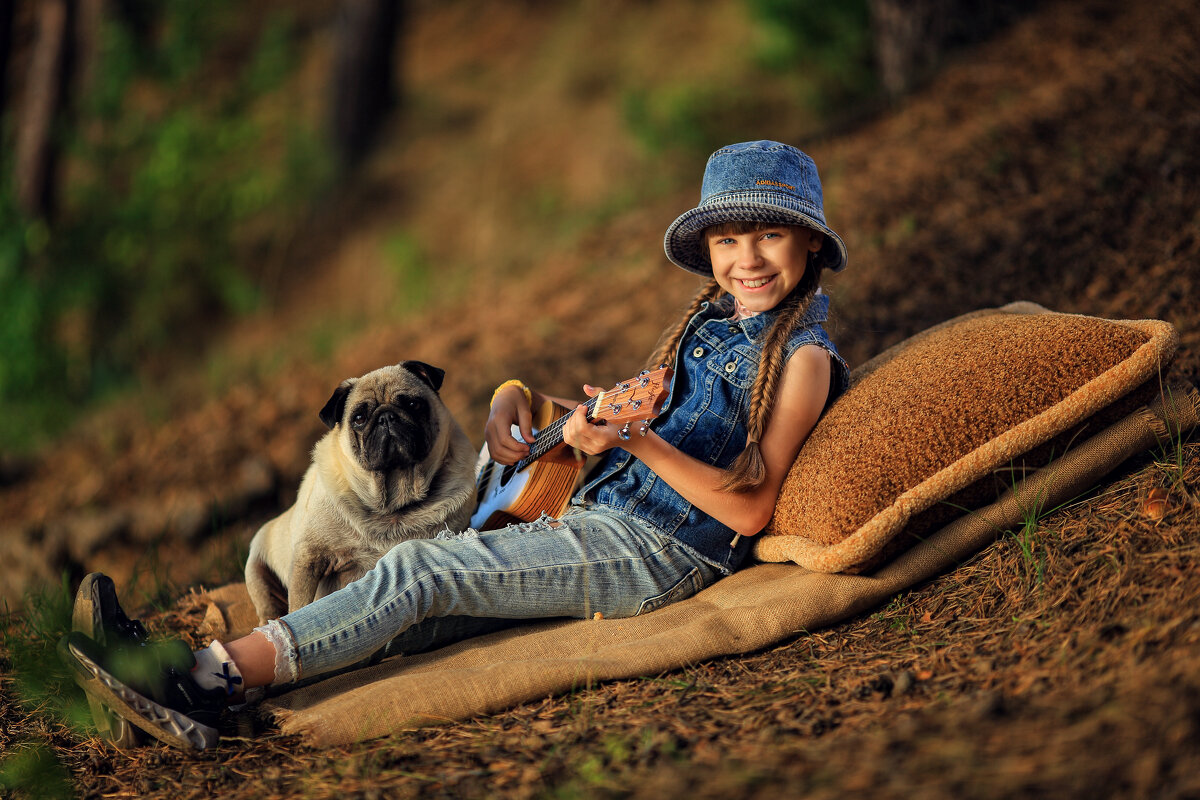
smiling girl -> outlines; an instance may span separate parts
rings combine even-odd
[[[86,628],[63,637],[60,652],[91,699],[156,737],[177,746],[202,749],[217,743],[217,721],[227,701],[252,686],[284,686],[388,655],[415,652],[529,618],[637,616],[691,596],[743,564],[751,538],[769,522],[786,473],[824,409],[846,388],[848,370],[823,328],[830,300],[818,289],[823,269],[840,270],[846,265],[846,245],[825,223],[820,180],[811,157],[783,143],[760,141],[722,147],[707,161],[699,205],[681,216],[668,228],[663,246],[672,263],[708,279],[682,318],[668,330],[650,362],[674,364],[670,395],[660,415],[633,431],[592,421],[580,404],[562,429],[565,442],[602,460],[561,517],[398,544],[362,579],[226,644],[215,642],[193,655],[180,641],[151,645],[120,609],[111,582],[96,573],[87,580],[76,603],[91,619]],[[549,398],[514,379],[503,383],[494,395],[485,435],[492,459],[510,465],[529,454],[534,415]]]

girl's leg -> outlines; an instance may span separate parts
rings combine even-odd
[[[495,632],[519,624],[520,620],[452,616],[427,619],[390,640],[385,646],[362,661],[341,669],[347,670],[366,666],[392,656],[417,654],[469,638]],[[246,688],[265,686],[273,682],[276,663],[276,639],[270,639],[260,630],[224,645],[232,661],[241,669]],[[284,633],[281,641],[285,647],[291,639]]]
[[[546,519],[476,535],[472,532],[447,539],[413,540],[397,544],[367,575],[343,589],[280,619],[274,643],[260,632],[226,645],[248,686],[263,685],[264,681],[290,682],[334,671],[365,659],[422,620],[454,616],[513,619],[560,617],[588,618],[598,611],[608,618],[631,616],[695,593],[718,577],[718,571],[671,540],[619,516],[593,510],[557,520]]]
[[[262,632],[256,631],[248,635],[225,644],[225,649],[240,671],[246,688],[266,686],[274,679],[275,647]]]
[[[72,631],[59,642],[59,653],[88,695],[153,736],[179,747],[205,749],[218,741],[215,722],[235,686],[243,688],[325,675],[360,662],[391,642],[399,650],[446,643],[447,637],[494,626],[497,621],[561,616],[588,617],[597,612],[613,618],[642,613],[691,595],[717,578],[717,570],[672,541],[620,517],[592,510],[558,521],[549,519],[480,535],[406,542],[394,548],[362,579],[268,626],[281,633],[276,642],[259,631],[222,647],[218,642],[194,655],[181,639],[146,646],[136,643],[103,646],[81,631]]]

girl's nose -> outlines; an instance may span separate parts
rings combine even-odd
[[[762,260],[757,245],[751,242],[741,244],[738,253],[738,265],[742,267],[751,267],[759,265]]]

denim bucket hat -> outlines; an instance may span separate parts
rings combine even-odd
[[[791,146],[773,141],[757,141],[730,145],[714,152],[708,160],[703,178],[700,205],[678,217],[666,231],[663,248],[670,261],[689,272],[711,277],[712,269],[706,245],[700,237],[706,227],[729,222],[744,221],[801,225],[825,233],[825,240],[818,254],[827,269],[839,272],[847,264],[847,251],[843,240],[825,224],[822,189],[815,163],[808,155]]]

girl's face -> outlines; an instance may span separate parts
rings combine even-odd
[[[823,234],[800,226],[778,225],[744,233],[710,232],[705,236],[715,279],[721,287],[740,301],[746,310],[757,313],[772,309],[790,294],[804,276],[809,253],[819,252],[823,242]]]

